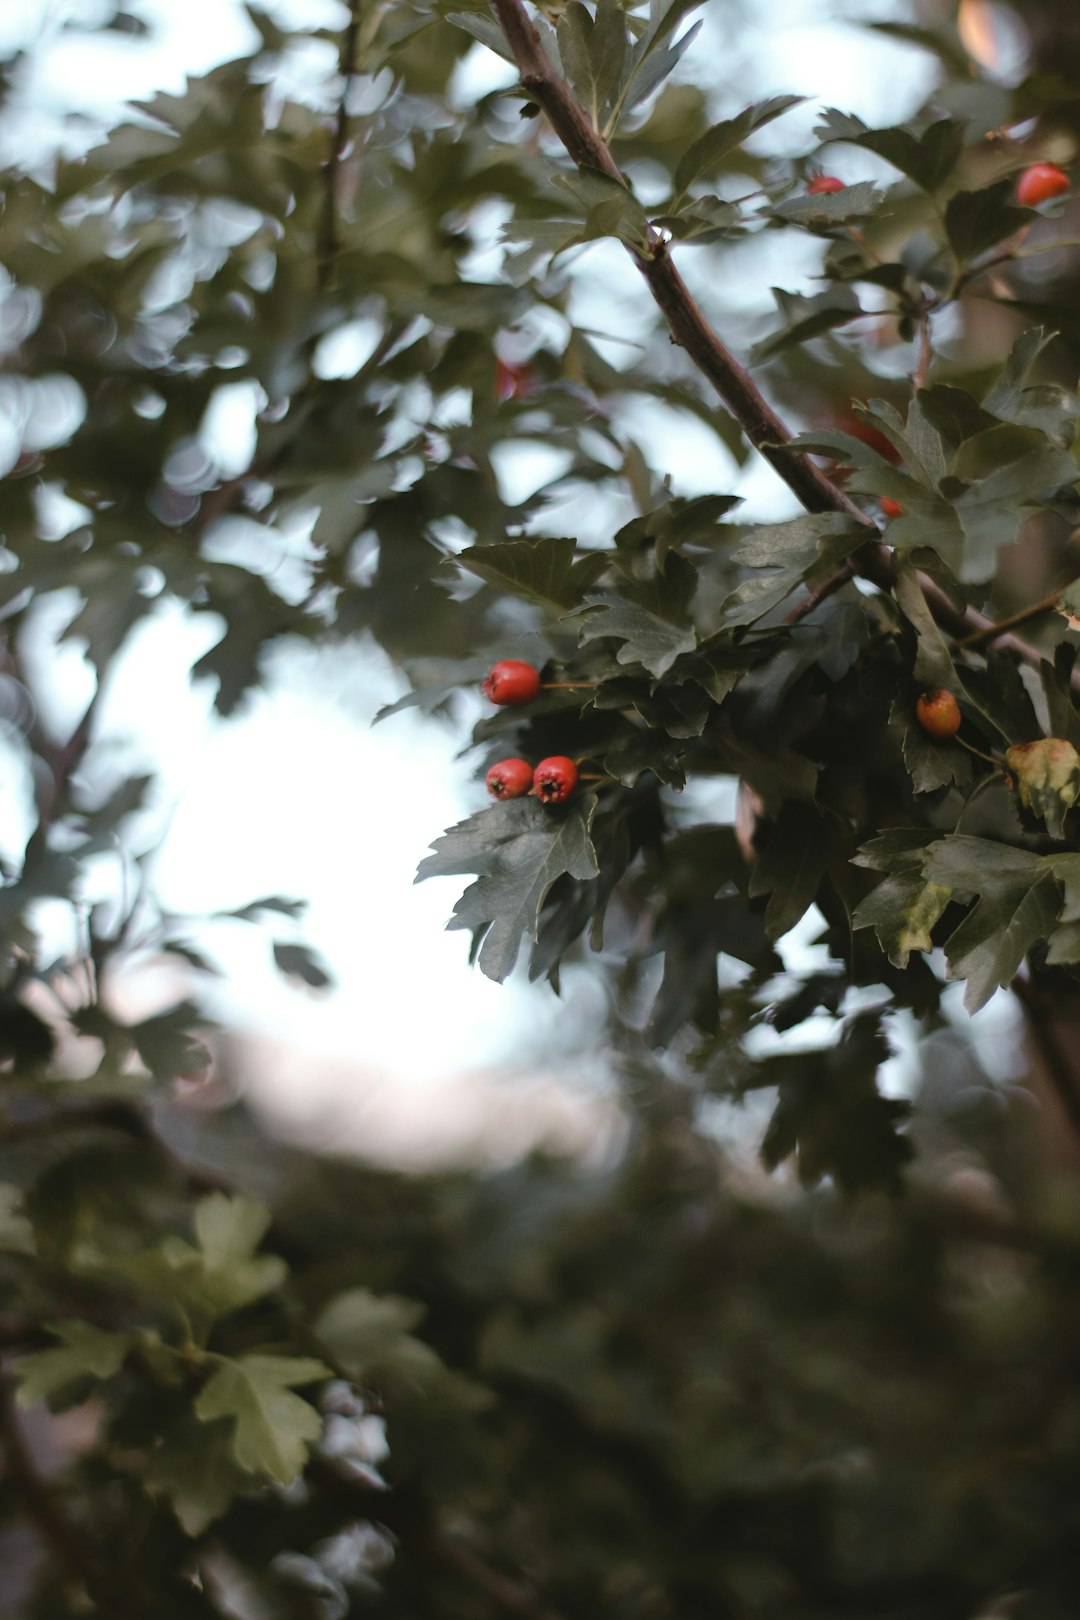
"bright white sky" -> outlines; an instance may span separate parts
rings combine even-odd
[[[356,1142],[355,1069],[371,1070],[410,1118],[466,1094],[454,1078],[496,1064],[574,1073],[599,1021],[598,990],[587,974],[569,975],[565,1001],[521,982],[498,988],[467,967],[468,935],[442,932],[462,879],[412,885],[416,863],[439,830],[485,803],[483,790],[454,757],[460,738],[410,712],[370,730],[372,713],[402,691],[402,683],[376,648],[360,645],[346,653],[283,652],[267,687],[227,724],[214,718],[206,688],[191,690],[185,672],[213,638],[207,626],[166,607],[144,627],[109,692],[103,723],[124,758],[153,761],[172,820],[155,871],[163,902],[180,910],[228,907],[271,892],[307,897],[311,907],[299,933],[327,959],[338,989],[316,997],[284,986],[269,964],[266,932],[220,924],[207,941],[229,976],[212,1001],[224,1022],[311,1050],[301,1085],[312,1112],[339,1121]],[[129,0],[129,9],[153,24],[152,39],[60,33],[38,50],[0,157],[25,161],[51,139],[66,109],[98,119],[117,116],[124,101],[182,89],[184,79],[253,47],[255,32],[233,0]],[[776,0],[767,8],[748,7],[726,80],[738,83],[746,101],[785,89],[815,98],[786,125],[795,148],[821,104],[834,103],[878,123],[903,115],[921,98],[930,70],[924,55],[830,20],[826,8]],[[703,427],[651,407],[650,442],[662,435],[665,457],[681,494],[734,487],[733,471]],[[625,257],[610,243],[593,250],[599,276],[581,288],[579,319],[611,331],[617,294],[619,330],[630,330],[644,295]],[[48,23],[91,8],[74,0],[2,0],[0,49],[31,44]],[[68,716],[77,714],[90,680],[77,649],[69,646],[51,690]],[[759,515],[787,515],[787,496],[760,465],[736,481]],[[275,14],[335,27],[345,20],[339,0],[293,0],[268,8]],[[692,58],[719,63],[726,57],[725,6],[711,4]],[[538,460],[523,458],[504,472],[516,495],[548,475]],[[471,84],[499,82],[504,66],[477,47],[468,65]],[[277,1105],[292,1120],[303,1108],[293,1072],[280,1071]],[[0,801],[0,841],[6,846],[25,808]],[[705,262],[686,254],[687,274],[700,277]],[[217,425],[228,455],[228,418]],[[232,432],[246,431],[239,411]]]

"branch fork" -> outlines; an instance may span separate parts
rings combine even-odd
[[[856,575],[888,592],[895,586],[896,574],[892,553],[882,541],[877,524],[807,456],[791,444],[792,435],[750,376],[709,324],[673,262],[667,242],[658,236],[648,252],[624,243],[666,321],[672,338],[710,382],[748,437],[809,512],[838,511],[867,530],[867,542],[788,615],[795,623]],[[627,183],[606,142],[552,65],[522,0],[492,0],[492,6],[518,68],[521,86],[545,114],[573,162],[599,171],[626,188]],[[917,576],[932,617],[953,639],[986,645],[992,641],[1022,661],[1036,666],[1045,660],[1043,652],[971,607],[959,609],[926,574]],[[921,352],[915,384],[926,374],[929,355]],[[1080,669],[1072,677],[1073,690],[1080,694]]]

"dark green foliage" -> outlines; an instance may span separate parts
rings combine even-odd
[[[782,158],[771,126],[801,99],[694,82],[695,0],[550,4],[536,20],[540,50],[578,104],[579,166],[537,120],[551,88],[538,79],[464,106],[454,70],[475,44],[514,60],[491,7],[359,4],[345,33],[311,31],[351,57],[317,97],[294,95],[282,70],[308,33],[250,11],[261,45],[105,133],[85,156],[3,176],[0,327],[20,440],[0,488],[3,630],[0,708],[31,826],[0,870],[0,1335],[8,1363],[0,1524],[13,1546],[48,1553],[3,1595],[13,1620],[405,1617],[669,1620],[955,1620],[1073,1616],[1080,1502],[1075,1141],[1080,1132],[1077,583],[1075,264],[1066,232],[1014,204],[1015,170],[1049,152],[1069,91],[1035,76],[1013,91],[981,73],[950,23],[873,23],[887,38],[931,52],[941,79],[924,108],[896,127],[825,112],[812,150]],[[485,709],[465,749],[478,809],[435,840],[417,875],[468,877],[448,926],[469,932],[479,971],[549,981],[589,964],[624,1148],[590,1171],[539,1160],[496,1175],[397,1178],[286,1153],[234,1108],[199,1127],[177,1101],[212,1065],[199,984],[218,972],[189,917],[160,906],[145,828],[159,789],[98,746],[99,693],[160,599],[211,618],[217,639],[193,667],[223,718],[242,712],[283,639],[325,648],[373,636],[415,688],[380,714],[455,715],[497,657],[528,658],[545,680],[535,704]],[[708,319],[802,427],[793,443],[835,479],[773,517],[724,488],[690,497],[672,487],[662,434],[630,434],[628,410],[689,416],[742,467],[751,437],[784,470],[779,428],[760,413],[713,342]],[[574,286],[601,239],[663,289],[668,256],[704,267],[702,309],[601,333],[579,326]],[[84,720],[54,735],[33,652],[39,605],[60,605],[95,685]],[[813,254],[815,267],[754,330],[724,330],[724,294],[763,235]],[[1031,1090],[985,1077],[947,981],[972,1013],[1011,990],[1031,1017]],[[272,893],[216,915],[269,929],[269,955],[293,989],[326,990],[333,975],[301,938],[303,901]],[[566,803],[481,802],[484,769],[509,755],[573,757],[584,779]],[[183,965],[196,990],[142,1017],[115,1006],[113,970],[146,951]],[[253,402],[251,460],[230,474],[207,437],[207,413],[237,384]],[[84,1432],[55,1480],[42,1479],[32,1439],[48,1408]],[[503,481],[522,444],[560,452],[559,471],[522,501]],[[958,700],[961,730],[940,740],[919,723],[919,693],[941,687]],[[357,322],[372,342],[352,376],[329,376],[334,339]],[[845,189],[806,194],[833,142],[845,145]],[[82,1079],[57,1059],[78,1036]],[[410,1017],[428,1013],[403,964]],[[138,31],[116,10],[89,26]]]

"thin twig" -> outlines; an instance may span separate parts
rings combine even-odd
[[[879,532],[873,520],[807,456],[790,445],[791,434],[745,370],[709,326],[674,265],[663,238],[654,235],[646,248],[625,244],[666,319],[673,338],[712,383],[752,443],[770,463],[808,511],[839,511],[876,536]],[[518,69],[522,87],[543,110],[573,162],[599,171],[625,187],[625,180],[606,143],[554,69],[521,0],[491,0]],[[1037,666],[1045,658],[1041,650],[1007,632],[999,633],[991,620],[970,608],[958,609],[925,573],[917,576],[933,618],[954,638],[976,633],[996,642],[1021,660]],[[889,550],[878,541],[860,548],[854,568],[850,558],[811,594],[815,606],[857,574],[887,592],[895,586],[895,569]],[[1080,668],[1072,675],[1073,690],[1080,693]],[[794,616],[801,617],[811,608],[800,603]]]
[[[342,40],[340,66],[343,82],[338,105],[331,150],[324,168],[324,210],[318,269],[318,286],[323,287],[339,246],[337,224],[337,193],[340,165],[346,147],[348,130],[348,100],[356,65],[361,0],[351,0],[349,18]]]
[[[928,307],[923,307],[920,312],[918,325],[919,331],[919,345],[917,361],[912,376],[912,386],[916,393],[927,385],[933,355],[931,343],[930,314]]]
[[[1062,592],[1067,587],[1060,587],[1046,597],[1008,617],[979,630],[975,631],[959,640],[957,646],[970,648],[998,637],[1011,628],[1056,609]]]
[[[460,1575],[472,1585],[484,1593],[505,1613],[518,1616],[520,1620],[562,1620],[562,1616],[538,1601],[527,1588],[491,1569],[458,1542],[437,1536],[431,1544],[431,1550],[437,1560]]]

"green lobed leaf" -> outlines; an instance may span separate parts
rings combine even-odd
[[[732,555],[732,561],[752,568],[770,571],[744,581],[724,600],[716,626],[719,633],[757,622],[802,584],[811,589],[821,580],[825,580],[850,553],[866,541],[866,530],[844,514],[836,513],[804,514],[783,524],[762,525],[744,531],[739,545]]]
[[[611,638],[622,643],[616,654],[617,662],[625,665],[640,664],[655,676],[662,677],[680,655],[693,651],[697,643],[693,626],[675,624],[635,602],[615,597],[588,596],[586,602],[589,612],[582,624],[580,639],[583,644],[598,638]]]
[[[856,930],[869,926],[874,927],[880,945],[894,965],[902,969],[907,967],[911,952],[929,952],[933,949],[932,930],[952,897],[952,890],[924,879],[919,871],[904,870],[889,874],[857,907],[852,916],[852,928]]]
[[[841,191],[800,195],[789,198],[769,211],[770,217],[782,222],[826,235],[851,220],[865,218],[878,213],[884,200],[884,194],[871,182],[866,181],[844,187]]]
[[[951,978],[967,981],[963,1005],[971,1013],[984,1006],[997,988],[1009,986],[1032,946],[1051,937],[1055,930],[1060,906],[1060,891],[1051,873],[1045,872],[1030,883],[987,886],[976,905],[944,944]]]
[[[437,1401],[441,1406],[465,1413],[478,1412],[490,1403],[490,1394],[482,1386],[447,1367],[435,1350],[413,1332],[424,1314],[424,1306],[398,1295],[376,1294],[364,1287],[355,1287],[333,1297],[321,1311],[314,1324],[316,1335],[340,1368],[357,1384],[376,1387],[408,1403]]]
[[[57,1402],[88,1378],[100,1381],[113,1377],[121,1368],[135,1341],[131,1334],[100,1329],[86,1322],[76,1320],[66,1323],[49,1324],[49,1331],[63,1342],[60,1347],[39,1351],[20,1358],[14,1363],[19,1385],[17,1395],[18,1404],[25,1409],[40,1401]]]
[[[291,1482],[301,1471],[307,1459],[309,1446],[322,1432],[322,1418],[309,1402],[292,1393],[293,1386],[301,1386],[332,1377],[332,1370],[319,1360],[249,1353],[236,1358],[222,1358],[194,1404],[195,1415],[206,1424],[222,1418],[232,1420],[231,1452],[234,1459],[247,1473],[264,1475],[283,1485]]]
[[[1045,332],[1042,327],[1031,327],[1020,333],[996,380],[982,401],[983,409],[1001,420],[1038,428],[1060,449],[1069,449],[1073,443],[1077,421],[1080,417],[1080,398],[1075,391],[1056,384],[1031,384],[1028,379],[1039,358],[1053,340],[1054,334]]]
[[[879,1094],[875,1074],[891,1051],[874,1013],[850,1020],[836,1045],[821,1051],[779,1056],[760,1063],[755,1085],[778,1084],[778,1102],[762,1143],[761,1156],[767,1168],[774,1168],[795,1153],[800,1183],[810,1187],[829,1174],[846,1194],[883,1186],[895,1194],[900,1191],[902,1167],[912,1154],[911,1145],[898,1132],[898,1126],[911,1110],[908,1103]]]
[[[791,347],[801,344],[858,318],[863,312],[856,294],[848,284],[835,283],[821,293],[808,296],[789,293],[774,286],[772,292],[783,318],[782,327],[754,345],[749,356],[753,367],[762,364]]]
[[[1034,853],[989,839],[963,834],[952,834],[936,840],[927,848],[924,869],[929,878],[960,893],[975,894],[996,886],[1007,888],[1031,886],[1040,871],[1040,857]]]
[[[123,1276],[151,1294],[183,1310],[204,1326],[248,1305],[279,1287],[287,1274],[287,1265],[280,1257],[255,1253],[269,1225],[270,1215],[265,1205],[240,1194],[232,1196],[217,1191],[200,1200],[194,1214],[197,1247],[172,1234],[155,1246],[132,1253],[87,1253],[84,1269],[93,1274],[100,1272]]]
[[[924,730],[917,717],[915,708],[916,696],[912,694],[899,694],[890,709],[889,726],[899,733],[905,766],[911,779],[913,790],[916,795],[928,794],[954,785],[962,791],[967,791],[972,785],[974,774],[972,757],[954,740],[934,738]]]
[[[767,842],[751,873],[748,892],[752,898],[767,894],[770,898],[765,914],[765,936],[774,943],[784,936],[803,916],[816,897],[831,851],[824,822],[814,808],[803,803],[791,803],[784,806],[768,834]]]
[[[417,881],[434,876],[473,872],[481,874],[456,904],[449,928],[474,930],[484,934],[477,963],[487,976],[501,982],[514,967],[523,936],[536,940],[541,906],[554,881],[565,872],[581,880],[597,877],[599,868],[588,831],[597,805],[594,794],[579,794],[564,807],[541,806],[531,798],[500,802],[447,830],[418,868]]]
[[[197,1537],[227,1512],[237,1495],[251,1487],[251,1474],[235,1461],[231,1424],[227,1420],[199,1423],[186,1418],[172,1427],[152,1454],[143,1477],[146,1488],[152,1492],[159,1492],[168,1499],[182,1528],[188,1536]]]
[[[1012,179],[1005,179],[988,187],[975,191],[959,191],[951,197],[945,207],[944,220],[946,235],[961,266],[966,266],[984,252],[1030,223],[1030,211],[1012,205],[1014,186]]]
[[[535,540],[519,540],[467,548],[453,559],[459,566],[510,593],[561,610],[567,610],[580,603],[584,595],[610,565],[610,554],[602,551],[590,552],[576,557],[577,543],[573,537],[542,537]]]
[[[963,151],[966,126],[962,121],[945,118],[934,121],[917,134],[903,125],[872,130],[859,118],[829,109],[816,132],[823,139],[850,142],[872,152],[886,160],[926,191],[934,192],[951,174]]]
[[[594,128],[601,129],[606,114],[622,89],[629,48],[624,14],[616,0],[597,0],[595,19],[579,0],[570,0],[559,18],[556,31],[560,56],[564,71],[577,99],[589,116]]]
[[[480,12],[451,12],[444,15],[446,21],[469,34],[480,43],[513,65],[515,61],[502,30],[492,18]]]
[[[576,240],[586,241],[605,236],[617,236],[637,246],[644,246],[648,238],[649,222],[644,210],[628,187],[601,171],[583,165],[574,173],[556,173],[553,178],[556,184],[575,198],[585,211],[585,224],[578,232]]]

